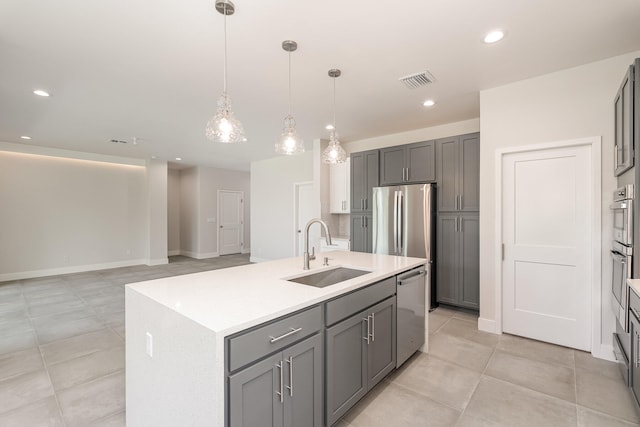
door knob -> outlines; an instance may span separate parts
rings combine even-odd
[[[301,233],[301,230],[297,230],[298,233]]]
[[[221,230],[223,227],[221,224],[220,226]]]

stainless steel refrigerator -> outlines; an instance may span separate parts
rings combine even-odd
[[[433,275],[433,258],[435,251],[434,227],[435,223],[435,184],[419,184],[390,187],[377,187],[373,189],[373,216],[372,245],[374,253],[423,258],[427,260],[425,268],[414,269],[398,277],[396,301],[397,305],[396,368],[402,364],[426,342],[425,323],[429,303],[434,308],[435,294]],[[427,290],[431,291],[431,298],[428,302],[425,294]]]
[[[426,258],[427,287],[431,290],[430,306],[434,309],[436,302],[434,274],[435,258],[435,229],[436,213],[435,184],[415,184],[410,185],[383,187],[377,187],[373,189],[373,218],[372,243],[373,253]]]

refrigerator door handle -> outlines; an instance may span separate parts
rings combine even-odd
[[[403,237],[404,221],[404,195],[402,191],[398,191],[398,215],[399,217],[397,235],[398,233],[398,255],[402,255],[404,252],[404,241]]]
[[[393,253],[395,256],[398,252],[398,191],[394,191],[394,195],[393,218],[393,242],[394,246]]]

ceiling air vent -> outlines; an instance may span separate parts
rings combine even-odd
[[[403,77],[399,79],[407,88],[412,89],[418,88],[424,86],[434,83],[436,81],[432,74],[427,71],[418,73]]]
[[[110,139],[109,142],[116,144],[127,144],[128,142],[124,140],[112,139]]]

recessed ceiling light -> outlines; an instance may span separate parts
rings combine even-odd
[[[39,90],[34,90],[33,93],[39,96],[45,97],[49,97],[50,95],[49,93],[43,90],[37,89]]]
[[[176,157],[175,159],[176,161],[180,161],[183,159],[179,157]]]
[[[430,107],[435,105],[435,101],[434,101],[430,99],[425,101],[424,101],[423,105],[426,107]]]
[[[26,140],[31,140],[31,137],[27,136],[22,136],[19,138]]]
[[[334,126],[331,124],[329,124],[325,126],[325,129],[330,130],[334,130]]]
[[[490,44],[495,43],[503,39],[504,35],[504,32],[500,30],[496,30],[489,32],[483,39],[484,43]]]

